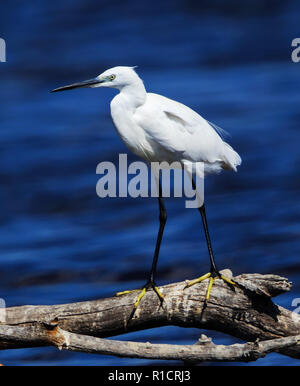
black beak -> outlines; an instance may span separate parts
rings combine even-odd
[[[103,83],[103,80],[99,80],[98,78],[95,78],[72,84],[56,88],[50,92],[55,92],[68,90],[85,87],[91,87],[94,85],[101,83]]]

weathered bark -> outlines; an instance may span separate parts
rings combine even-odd
[[[208,338],[204,335],[193,345],[154,344],[129,341],[124,341],[110,340],[72,333],[61,329],[54,323],[51,325],[38,326],[29,328],[16,326],[3,326],[0,335],[0,339],[8,343],[11,339],[15,342],[28,343],[29,345],[31,339],[39,339],[40,345],[53,345],[61,349],[72,351],[132,358],[170,360],[179,360],[188,363],[193,363],[201,361],[240,361],[245,362],[254,361],[273,351],[294,347],[300,340],[300,335],[274,339],[260,342],[250,342],[243,344],[235,344],[226,346],[222,345],[216,345]]]
[[[6,308],[6,322],[0,323],[0,349],[43,346],[53,344],[71,350],[103,353],[136,357],[191,360],[243,360],[263,355],[273,350],[295,358],[300,358],[300,345],[296,336],[300,334],[300,316],[274,304],[270,298],[290,290],[290,285],[287,279],[274,275],[246,274],[233,278],[240,285],[233,290],[220,279],[215,281],[208,304],[205,306],[204,298],[207,286],[207,281],[185,289],[185,282],[171,284],[160,288],[165,297],[162,307],[156,293],[148,290],[131,320],[130,316],[137,293],[133,293],[117,297],[77,303],[48,306],[25,306]],[[253,342],[259,339],[260,343],[242,345],[222,346],[206,346],[204,351],[194,346],[175,346],[169,351],[169,345],[149,345],[144,347],[142,343],[124,342],[127,346],[94,337],[108,337],[133,331],[167,325],[175,325],[185,327],[195,327],[220,331]],[[58,341],[62,336],[69,339],[68,344]],[[119,352],[113,349],[114,345],[119,348]],[[286,340],[280,339],[284,337],[294,337]],[[90,341],[86,335],[93,336]],[[57,344],[51,338],[58,339]],[[95,347],[89,346],[94,341]],[[231,273],[223,271],[227,276]],[[170,354],[175,349],[176,353]]]

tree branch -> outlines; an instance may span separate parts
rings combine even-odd
[[[160,288],[165,297],[162,307],[156,294],[152,291],[148,291],[142,300],[132,319],[129,319],[137,293],[133,293],[117,297],[77,303],[48,306],[25,306],[6,308],[6,321],[0,324],[0,349],[53,345],[72,351],[80,351],[139,358],[164,359],[172,359],[188,361],[210,360],[217,361],[245,361],[254,360],[272,351],[300,359],[300,316],[274,304],[270,298],[290,290],[291,285],[288,280],[276,275],[245,274],[233,278],[240,285],[234,290],[218,279],[214,283],[209,302],[206,306],[204,300],[207,282],[202,282],[186,289],[185,282],[171,284]],[[166,325],[203,328],[220,331],[251,342],[226,346],[216,346],[211,341],[188,346],[113,341],[101,338],[122,334],[128,332]],[[231,271],[221,272],[229,277]]]
[[[208,338],[204,335],[193,345],[154,344],[129,341],[125,341],[110,340],[83,335],[71,333],[58,327],[54,322],[52,325],[44,325],[44,328],[39,328],[13,327],[9,327],[5,326],[1,328],[0,339],[7,342],[12,341],[10,340],[24,342],[24,335],[28,344],[31,338],[35,340],[39,337],[41,345],[52,345],[64,350],[96,354],[109,355],[131,358],[168,360],[178,360],[192,363],[202,361],[240,361],[245,362],[254,361],[264,356],[268,353],[281,349],[295,346],[300,340],[300,335],[283,338],[279,338],[261,342],[250,342],[243,344],[235,344],[226,346],[222,345],[216,345]]]

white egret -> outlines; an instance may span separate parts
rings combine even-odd
[[[133,67],[118,66],[107,70],[95,78],[54,89],[53,92],[73,89],[83,87],[106,87],[115,88],[120,91],[113,99],[111,103],[111,116],[117,131],[121,139],[134,154],[149,162],[161,162],[166,161],[170,163],[177,161],[186,168],[191,176],[194,189],[196,186],[193,179],[193,165],[197,162],[204,162],[204,172],[202,178],[209,173],[217,173],[224,169],[237,171],[237,166],[241,164],[241,159],[237,152],[220,137],[217,127],[211,124],[190,108],[180,103],[157,94],[146,92],[143,82],[138,75]],[[163,297],[156,284],[155,279],[158,257],[167,215],[163,200],[160,179],[156,175],[158,184],[159,219],[160,223],[152,265],[148,280],[142,288],[133,291],[140,291],[134,306],[135,310],[147,290],[151,288],[155,291],[162,303]],[[235,282],[223,276],[216,267],[208,229],[204,201],[199,208],[202,219],[210,260],[210,272],[189,282],[188,287],[209,278],[206,296],[208,301],[214,280],[218,277],[233,286]],[[116,295],[121,295],[132,291],[123,291]]]

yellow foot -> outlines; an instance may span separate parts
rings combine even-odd
[[[187,282],[186,288],[189,287],[193,286],[193,285],[201,282],[204,280],[209,279],[209,282],[205,298],[207,302],[209,300],[212,287],[215,280],[216,279],[221,279],[227,283],[232,286],[237,286],[237,284],[232,280],[223,275],[217,271],[218,272],[213,271],[206,274],[198,278],[191,281]]]
[[[160,292],[158,287],[156,286],[154,282],[148,282],[143,288],[139,289],[129,290],[116,293],[116,296],[120,296],[134,292],[140,292],[138,296],[137,297],[136,301],[134,304],[134,310],[136,310],[141,300],[144,296],[147,290],[151,288],[153,289],[159,298],[160,302],[162,303],[164,299],[164,295]]]

